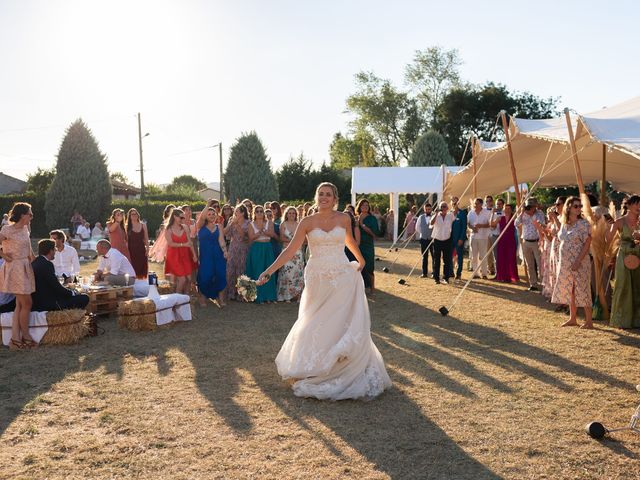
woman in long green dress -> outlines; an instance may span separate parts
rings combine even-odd
[[[375,256],[374,239],[379,235],[379,231],[377,219],[372,215],[368,199],[361,199],[356,206],[356,213],[358,216],[358,224],[361,231],[361,238],[359,247],[366,264],[364,269],[362,270],[362,274],[366,288],[369,289],[369,293],[373,294],[375,287]]]
[[[634,229],[638,229],[638,222],[640,215],[640,195],[633,195],[628,200],[628,213],[615,222],[610,232],[609,241],[613,236],[616,230],[620,231],[620,245],[617,257],[615,271],[615,283],[610,320],[610,326],[622,328],[640,328],[640,267],[630,270],[624,265],[624,258],[631,254],[640,257],[640,247],[636,237],[634,240]]]

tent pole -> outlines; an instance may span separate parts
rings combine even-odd
[[[565,116],[568,130],[573,161],[576,177],[577,182],[580,194],[581,195],[585,195],[585,189],[581,172],[575,140],[569,110],[568,108],[565,108],[564,111]]]
[[[392,201],[394,216],[394,225],[393,238],[394,244],[397,243],[398,239],[399,214],[399,193],[394,192],[392,195]]]
[[[600,197],[600,204],[605,207],[607,197],[606,192],[606,187],[607,183],[606,178],[606,158],[607,146],[603,144],[602,147],[603,148],[602,153],[602,177]]]
[[[512,150],[510,135],[505,111],[501,110],[500,114],[507,144],[508,154],[509,159],[512,178],[514,185],[516,200],[516,204],[520,207],[521,201],[521,197],[514,160]]]
[[[474,199],[477,198],[477,181],[476,177],[477,173],[477,166],[476,149],[477,151],[476,144],[476,136],[472,137],[472,155],[473,177],[473,195]]]

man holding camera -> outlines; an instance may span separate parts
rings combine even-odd
[[[536,199],[532,197],[527,199],[524,211],[516,219],[515,224],[516,228],[522,227],[522,250],[525,263],[526,264],[530,283],[529,291],[539,291],[538,278],[538,270],[541,264],[541,259],[539,243],[541,237],[544,233],[542,225],[545,224],[544,214],[538,210],[538,204]]]

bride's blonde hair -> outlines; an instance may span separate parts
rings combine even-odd
[[[335,202],[333,206],[333,210],[337,210],[339,200],[337,187],[333,184],[329,182],[323,182],[318,185],[315,194],[314,199],[316,205],[319,205],[319,192],[321,188],[326,187],[331,188],[334,198]]]

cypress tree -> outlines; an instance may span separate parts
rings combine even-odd
[[[263,144],[255,132],[250,132],[239,137],[231,147],[228,164],[225,173],[224,185],[226,194],[230,201],[234,202],[238,199],[248,198],[257,203],[262,203],[279,199],[277,182]]]
[[[408,161],[408,166],[428,166],[455,165],[449,152],[446,142],[441,134],[434,130],[430,130],[419,137],[415,144]]]
[[[80,212],[84,218],[91,222],[102,221],[106,219],[110,209],[112,190],[107,165],[107,157],[100,150],[98,144],[90,130],[82,120],[78,119],[69,126],[66,132],[57,156],[56,175],[46,195],[45,203],[46,221],[49,228],[67,226],[71,217],[76,210]]]

